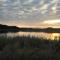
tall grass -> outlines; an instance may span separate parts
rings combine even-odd
[[[54,40],[54,41],[41,38],[30,37],[28,36],[29,37],[22,36],[24,37],[20,37],[18,36],[13,38],[9,37],[5,37],[4,36],[0,37],[0,60],[48,60],[46,59],[51,60],[59,60],[60,58],[60,40],[56,41],[58,40]]]

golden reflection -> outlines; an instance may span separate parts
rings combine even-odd
[[[35,37],[41,38],[41,37],[45,39],[52,40],[60,40],[60,33],[50,33],[38,32],[18,32],[14,33],[9,33],[5,34],[5,35],[5,36],[10,37],[23,36],[25,36],[28,37],[26,36]],[[2,35],[3,37],[4,34],[1,34],[0,33],[0,37]]]
[[[38,32],[19,32],[18,34],[21,36],[28,36],[32,37],[32,36],[36,37],[41,38],[41,37],[49,40],[59,40],[60,38],[60,33],[50,33]]]
[[[60,38],[60,34],[58,33],[53,33],[52,35],[52,39],[55,40],[59,40]]]
[[[48,33],[47,39],[55,40],[59,40],[60,38],[60,34],[58,33]]]

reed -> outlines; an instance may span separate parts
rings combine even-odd
[[[19,37],[20,36],[14,37],[15,38],[1,36],[0,39],[0,60],[46,60],[44,59],[52,60],[56,60],[60,59],[60,40],[56,41],[58,40],[54,40],[54,41],[41,38],[31,37],[30,36],[26,37],[25,36]]]

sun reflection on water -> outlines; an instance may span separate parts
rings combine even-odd
[[[59,40],[60,38],[60,33],[50,33],[38,32],[19,32],[17,33],[21,36],[28,36],[33,37],[31,36],[35,37],[42,38],[40,37],[50,40]]]
[[[60,38],[60,33],[47,33],[47,39],[54,40],[59,40]]]
[[[58,33],[53,33],[51,38],[53,39],[51,40],[59,40],[60,38],[60,34]]]
[[[60,40],[60,33],[51,33],[39,32],[17,32],[15,33],[8,33],[4,34],[6,33],[0,34],[0,36],[3,36],[12,37],[21,36],[25,36],[28,37],[26,36],[35,37],[42,38],[50,40]]]

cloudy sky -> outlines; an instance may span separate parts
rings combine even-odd
[[[60,27],[60,0],[0,0],[0,24],[15,25],[21,27],[45,27],[49,26],[50,28],[50,26],[55,27]]]

